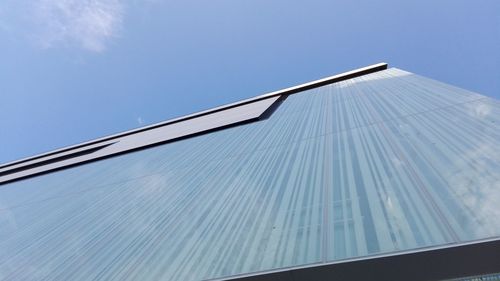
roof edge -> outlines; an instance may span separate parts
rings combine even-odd
[[[0,169],[45,157],[79,148],[114,139],[160,127],[187,120],[224,110],[243,105],[271,97],[282,95],[289,95],[345,80],[365,75],[387,69],[388,64],[383,62],[352,70],[338,74],[295,86],[271,92],[236,102],[182,116],[146,126],[118,133],[106,136],[92,140],[54,150],[2,164],[0,164]]]

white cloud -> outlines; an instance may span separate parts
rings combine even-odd
[[[121,28],[124,15],[124,6],[121,0],[38,0],[33,3],[32,9],[34,23],[36,24],[34,36],[38,43],[44,48],[48,48],[64,46],[76,46],[90,51],[99,52],[104,51],[109,40],[117,36]]]
[[[71,47],[96,52],[101,52],[105,50],[111,39],[118,37],[122,28],[125,14],[125,0],[33,0],[29,1],[9,0],[0,0],[0,34],[4,40],[22,40],[27,39],[39,47],[50,48]]]
[[[487,117],[491,114],[492,110],[492,106],[489,104],[487,100],[481,100],[475,102],[467,103],[465,104],[466,112],[471,116],[478,119],[483,119]]]
[[[140,125],[144,124],[144,121],[142,117],[138,117],[137,119],[137,123]]]
[[[450,185],[462,203],[474,216],[479,225],[472,225],[471,233],[475,234],[477,238],[483,238],[500,234],[500,230],[497,225],[500,225],[500,206],[497,199],[500,198],[500,179],[495,169],[500,166],[500,152],[496,147],[486,143],[478,143],[476,146],[466,151],[462,154],[457,154],[456,160],[450,174],[445,176],[450,180]]]

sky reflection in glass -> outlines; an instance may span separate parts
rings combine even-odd
[[[200,280],[370,255],[500,236],[500,209],[494,200],[500,197],[500,102],[394,68],[289,96],[269,119],[212,133],[5,185],[0,187],[0,280]]]

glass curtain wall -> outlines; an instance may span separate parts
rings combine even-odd
[[[276,110],[268,119],[187,139],[0,186],[0,280],[203,280],[408,250],[499,236],[500,232],[500,144],[500,102],[486,97],[394,68],[291,95]]]

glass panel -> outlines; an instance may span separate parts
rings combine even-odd
[[[492,274],[490,275],[486,275],[470,277],[461,278],[455,279],[450,279],[445,281],[500,281],[500,274]]]
[[[500,103],[489,98],[396,69],[390,69],[290,96],[268,119],[0,186],[0,280],[200,280],[331,261],[500,236],[500,208],[494,202],[500,195],[500,118]]]

